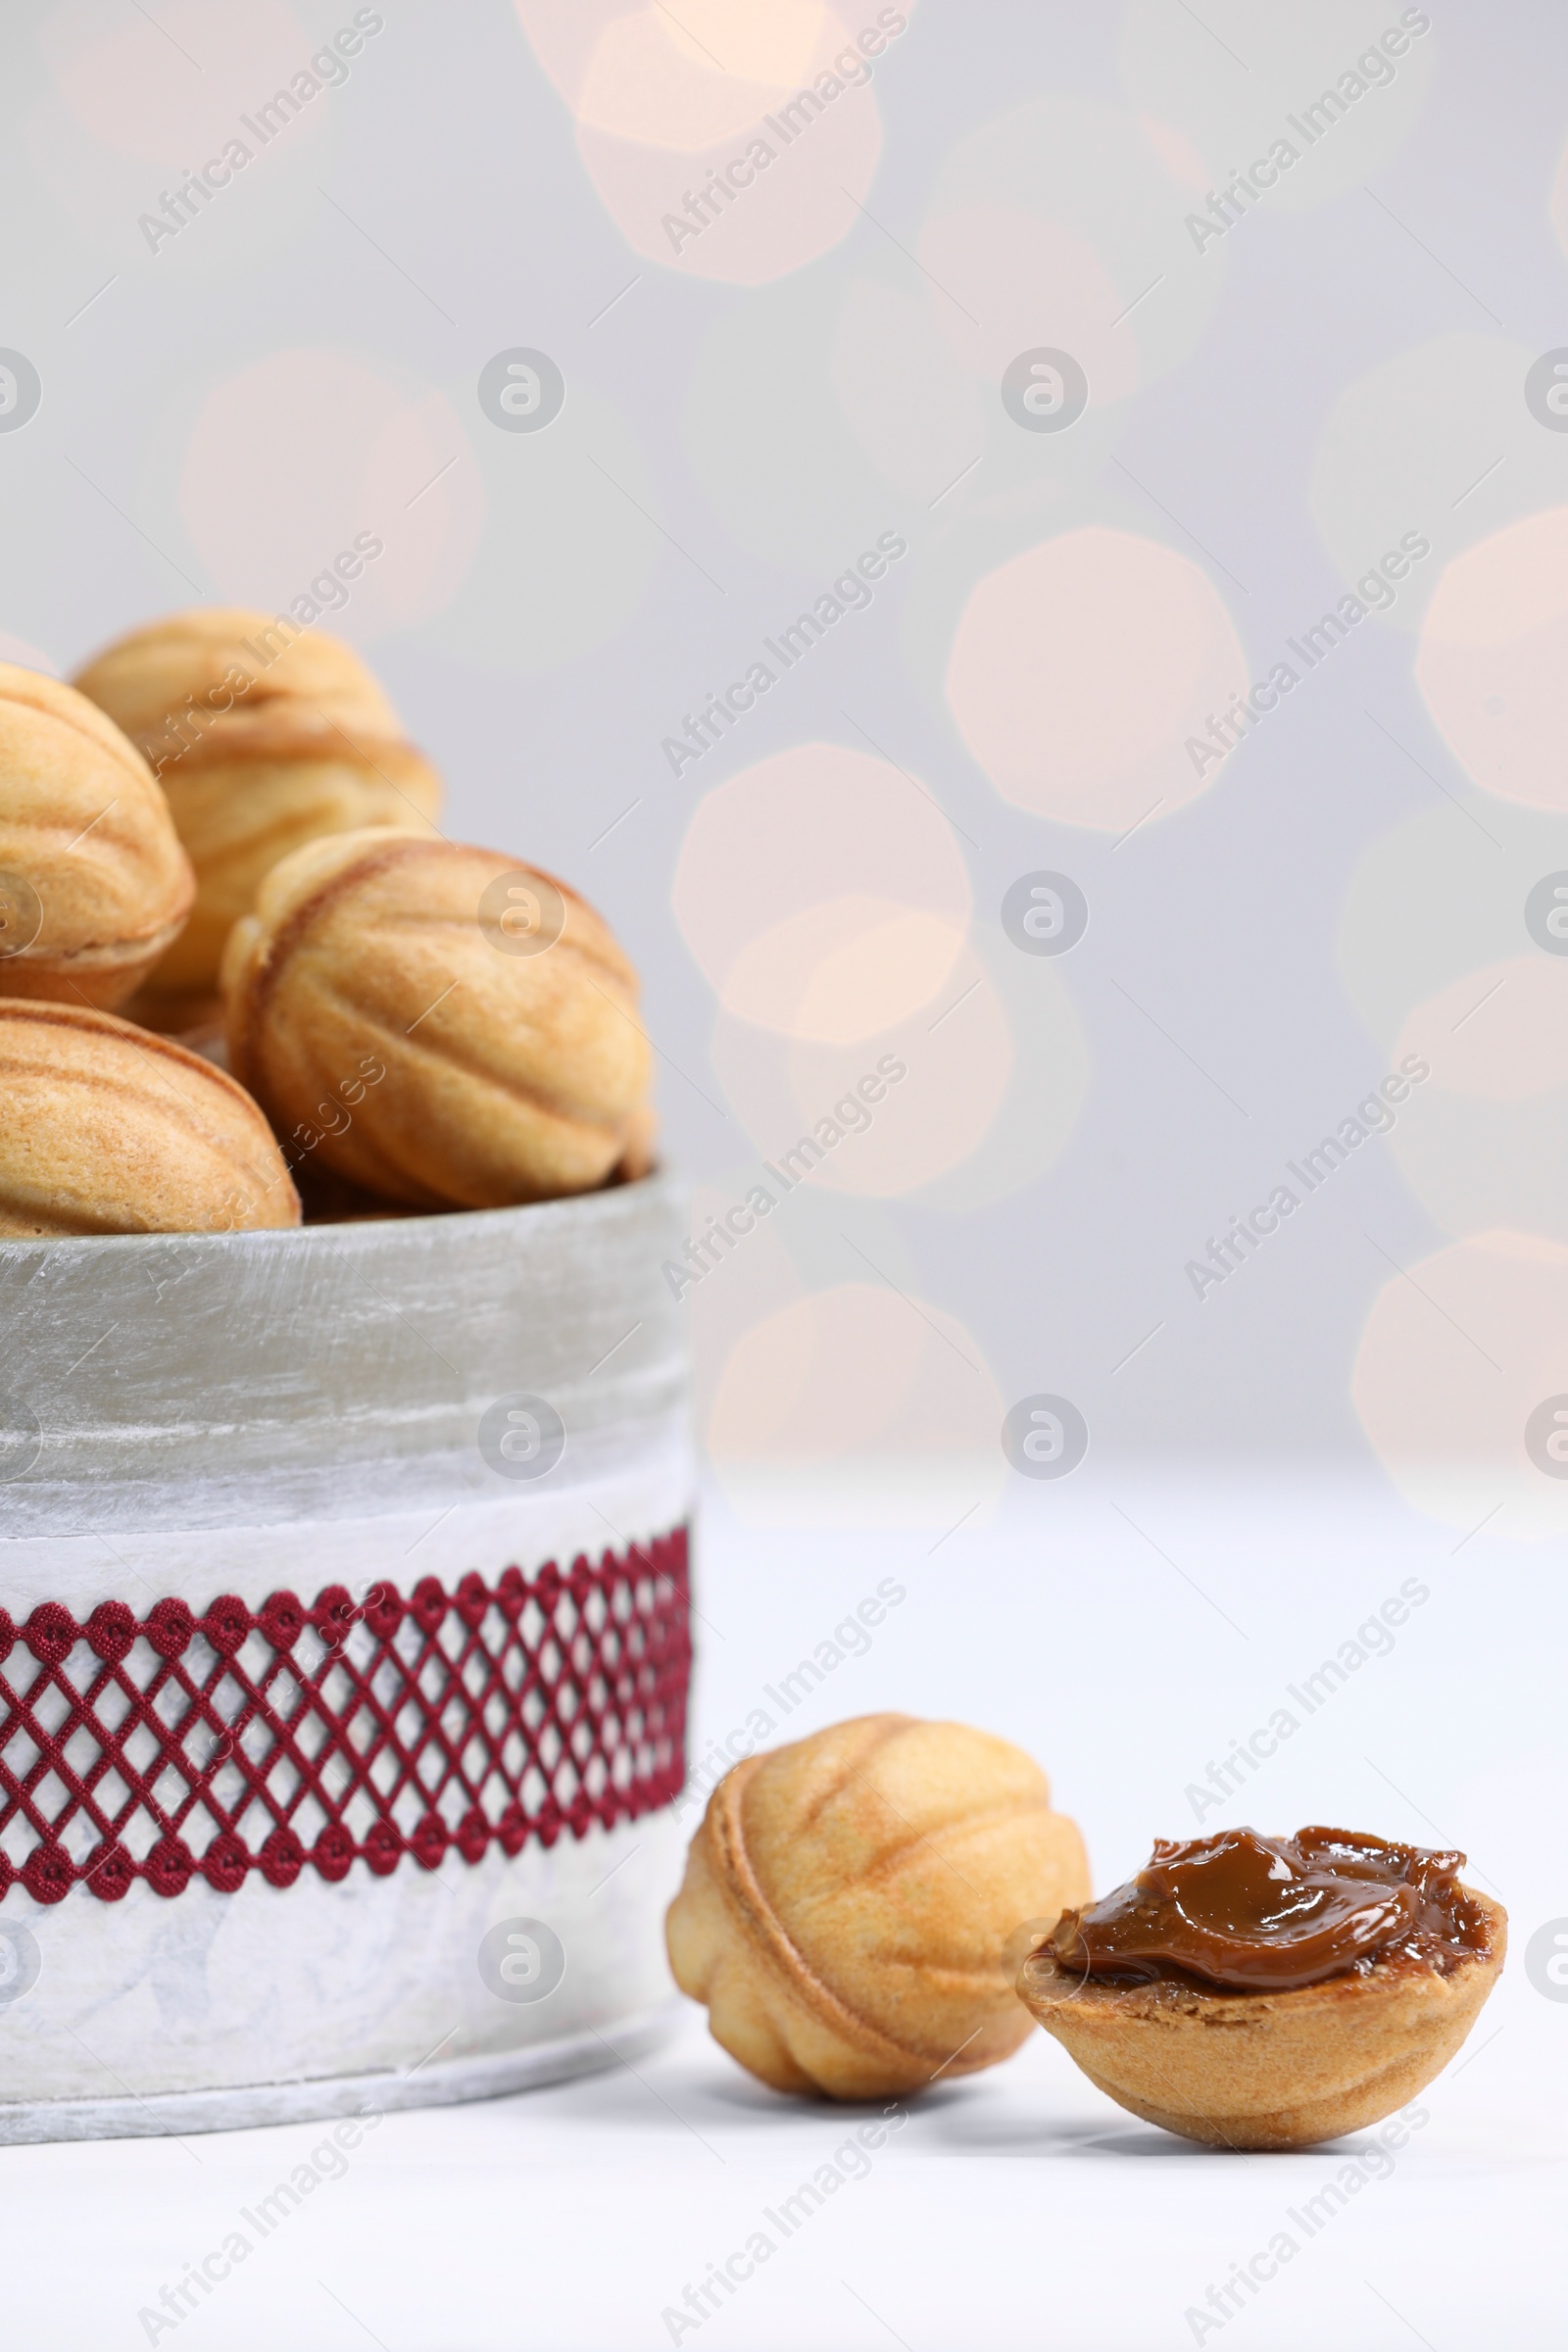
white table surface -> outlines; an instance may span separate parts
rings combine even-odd
[[[1510,1907],[1514,1942],[1503,1982],[1404,2148],[1309,2237],[1293,2219],[1371,2135],[1291,2157],[1208,2154],[1142,2126],[1101,2097],[1043,2034],[1004,2068],[926,2093],[901,2130],[787,2239],[766,2219],[865,2115],[778,2099],[735,2069],[688,2010],[661,2053],[598,2077],[470,2108],[393,2115],[192,2314],[152,2339],[137,2316],[323,2138],[319,2128],[0,2151],[7,2339],[27,2350],[163,2343],[315,2352],[378,2342],[389,2352],[636,2352],[644,2346],[872,2348],[1258,2346],[1354,2352],[1564,2344],[1560,2261],[1568,2003],[1544,1997],[1523,1967],[1530,1935],[1568,1910],[1562,1796],[1563,1548],[1449,1530],[1406,1511],[1383,1482],[1288,1473],[1250,1488],[1089,1472],[1065,1486],[1012,1494],[939,1545],[943,1523],[897,1533],[744,1527],[716,1497],[705,1520],[699,1603],[705,1617],[696,1750],[733,1725],[884,1576],[907,1589],[865,1655],[848,1660],[790,1721],[788,1734],[883,1706],[966,1718],[1019,1739],[1040,1756],[1088,1838],[1098,1886],[1109,1886],[1193,1818],[1184,1790],[1408,1577],[1429,1588],[1389,1654],[1368,1661],[1231,1804],[1204,1817],[1289,1830],[1317,1819],[1463,1846]],[[663,2314],[760,2229],[776,2250],[716,2313],[677,2332]],[[1214,2326],[1206,2294],[1283,2230],[1298,2249],[1246,2306]]]

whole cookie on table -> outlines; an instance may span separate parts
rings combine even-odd
[[[1052,1810],[1046,1774],[1011,1742],[960,1725],[885,1713],[853,1720],[737,1765],[715,1789],[689,1853],[684,1884],[667,1916],[666,1938],[677,1984],[708,2006],[710,2033],[745,2068],[775,2088],[854,2099],[903,2093],[999,2063],[1027,2039],[1030,2022],[1014,1996],[1006,1946],[1021,1920],[1054,1918],[1089,1895],[1088,1865],[1076,1824]]]

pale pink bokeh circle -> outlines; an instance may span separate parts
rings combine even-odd
[[[787,916],[742,947],[729,968],[720,994],[724,1007],[745,1021],[840,1046],[873,1034],[897,1020],[909,1004],[925,1004],[949,974],[963,944],[962,929],[919,907],[861,893],[845,893]]]
[[[1391,1058],[1395,1067],[1408,1054],[1421,1055],[1431,1064],[1431,1084],[1440,1091],[1492,1102],[1520,1102],[1568,1083],[1568,960],[1537,953],[1518,956],[1473,970],[1421,1003],[1406,1018]]]
[[[1209,788],[1225,763],[1209,741],[1207,758],[1190,748],[1249,686],[1245,657],[1225,604],[1201,567],[1159,542],[1094,524],[1040,543],[988,573],[972,591],[955,635],[946,680],[950,709],[965,744],[1004,797],[1043,817],[1117,834],[1148,817],[1162,820]]]
[[[721,1011],[710,1048],[713,1069],[760,1155],[777,1167],[792,1149],[798,1157],[785,1174],[817,1190],[883,1199],[908,1195],[961,1164],[983,1146],[1006,1095],[1016,1059],[1006,1008],[970,946],[964,944],[939,993],[892,1027],[845,1044],[765,1035]]]
[[[749,133],[764,113],[819,69],[822,50],[844,37],[842,25],[818,0],[766,0],[766,6],[735,4],[735,0],[683,0],[676,11],[649,4],[614,15],[600,30],[580,78],[573,107],[580,125],[630,141],[695,153]]]
[[[1058,347],[1070,352],[1087,373],[1091,403],[1119,398],[1136,388],[1139,375],[1136,337],[1120,319],[1128,307],[1098,249],[1062,222],[1013,206],[973,203],[927,219],[919,246],[931,315],[956,352],[979,374],[996,381],[1019,353],[1034,347]]]
[[[677,128],[694,122],[698,138],[713,131],[714,109],[725,106],[730,88],[772,93],[795,79],[819,38],[827,12],[819,0],[700,0],[671,12],[650,0],[514,0],[518,18],[537,62],[573,114],[603,127],[679,141]]]
[[[728,1012],[761,1028],[841,1046],[887,1028],[940,990],[962,948],[970,907],[970,883],[951,826],[928,795],[891,763],[846,747],[813,742],[759,761],[707,794],[693,812],[675,873],[671,904],[686,943]]]
[[[1190,193],[1202,196],[1214,185],[1213,176],[1197,146],[1185,132],[1173,123],[1141,108],[1136,118],[1141,131],[1175,182]]]
[[[33,670],[53,676],[61,675],[61,667],[51,657],[29,642],[0,631],[0,662]]]
[[[941,1518],[960,1492],[970,1503],[988,1500],[1002,1485],[1001,1399],[985,1358],[965,1327],[930,1303],[868,1278],[810,1293],[767,1316],[737,1341],[719,1378],[706,1431],[708,1449],[721,1483],[749,1516],[810,1519],[819,1510],[899,1525],[924,1525]]]
[[[1352,1380],[1352,1397],[1367,1437],[1385,1467],[1415,1506],[1468,1532],[1484,1521],[1494,1535],[1529,1538],[1568,1531],[1568,1481],[1544,1474],[1525,1447],[1526,1422],[1546,1399],[1568,1393],[1568,1249],[1535,1235],[1495,1230],[1451,1245],[1391,1276],[1378,1293],[1361,1338]]]
[[[866,88],[851,92],[787,145],[780,131],[764,121],[712,147],[683,153],[620,139],[585,126],[577,134],[581,159],[602,202],[634,255],[686,275],[741,285],[761,285],[802,268],[842,241],[858,223],[881,155],[881,124],[874,95]]]
[[[1565,750],[1564,679],[1568,676],[1568,506],[1532,513],[1456,556],[1440,576],[1424,617],[1416,674],[1430,713],[1452,753],[1474,782],[1503,799],[1552,810],[1568,810],[1568,754]]]
[[[285,0],[246,0],[245,7],[215,10],[210,0],[159,0],[152,11],[125,9],[112,17],[90,0],[60,0],[37,29],[38,46],[65,106],[85,132],[111,152],[164,171],[198,170],[236,136],[255,151],[256,141],[241,128],[240,116],[265,105],[309,68],[312,55],[330,45],[328,35],[317,41]],[[327,122],[319,90],[275,133],[288,145],[310,137]],[[353,60],[338,65],[351,76]]]
[[[760,284],[800,268],[842,239],[856,223],[882,151],[881,112],[872,86],[888,47],[903,36],[912,0],[850,23],[814,0],[697,0],[693,7],[616,6],[608,0],[516,0],[519,17],[535,53],[576,116],[579,153],[596,190],[633,253],[688,275],[743,284]]]
[[[467,568],[483,529],[485,503],[479,468],[466,432],[446,396],[435,389],[405,389],[355,357],[325,348],[275,351],[220,383],[207,397],[192,431],[181,470],[178,504],[187,531],[225,599],[291,612],[297,599],[323,603],[322,623],[358,641],[427,618],[450,600]],[[337,556],[363,534],[382,543],[338,607],[312,593]]]
[[[684,1262],[676,1265],[676,1287],[680,1287],[691,1335],[696,1413],[699,1426],[706,1428],[719,1381],[732,1350],[748,1331],[805,1296],[805,1286],[790,1253],[786,1238],[787,1217],[757,1218],[753,1212],[750,1227],[730,1250],[710,1242],[706,1262],[691,1268],[691,1282],[681,1285]],[[756,1171],[744,1168],[724,1184],[693,1186],[688,1194],[686,1234],[699,1242],[745,1204]]]

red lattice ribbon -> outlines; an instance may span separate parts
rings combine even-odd
[[[358,1604],[344,1586],[324,1587],[312,1606],[277,1591],[257,1611],[224,1594],[198,1617],[181,1599],[162,1598],[140,1619],[122,1601],[101,1602],[82,1624],[60,1602],[39,1603],[20,1628],[0,1609],[0,1900],[17,1881],[39,1902],[58,1903],[78,1884],[106,1902],[122,1899],[136,1877],[172,1898],[199,1873],[218,1891],[235,1891],[254,1869],[275,1887],[290,1886],[307,1863],[334,1883],[362,1859],[377,1877],[392,1873],[406,1853],[433,1871],[452,1850],[472,1864],[496,1841],[508,1852],[634,1818],[672,1800],[682,1788],[690,1647],[687,1534],[684,1527],[644,1546],[524,1575],[509,1566],[492,1587],[470,1572],[450,1592],[427,1577],[406,1597],[380,1583]]]

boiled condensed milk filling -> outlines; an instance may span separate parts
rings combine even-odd
[[[1464,1854],[1424,1849],[1342,1830],[1310,1827],[1292,1838],[1271,1838],[1244,1828],[1195,1841],[1156,1841],[1151,1862],[1136,1878],[1093,1905],[1066,1913],[1047,1945],[1062,1971],[1105,1983],[1189,1982],[1230,1991],[1291,1990],[1380,1966],[1426,1967],[1444,1974],[1491,1946],[1487,1916],[1457,1881]]]

